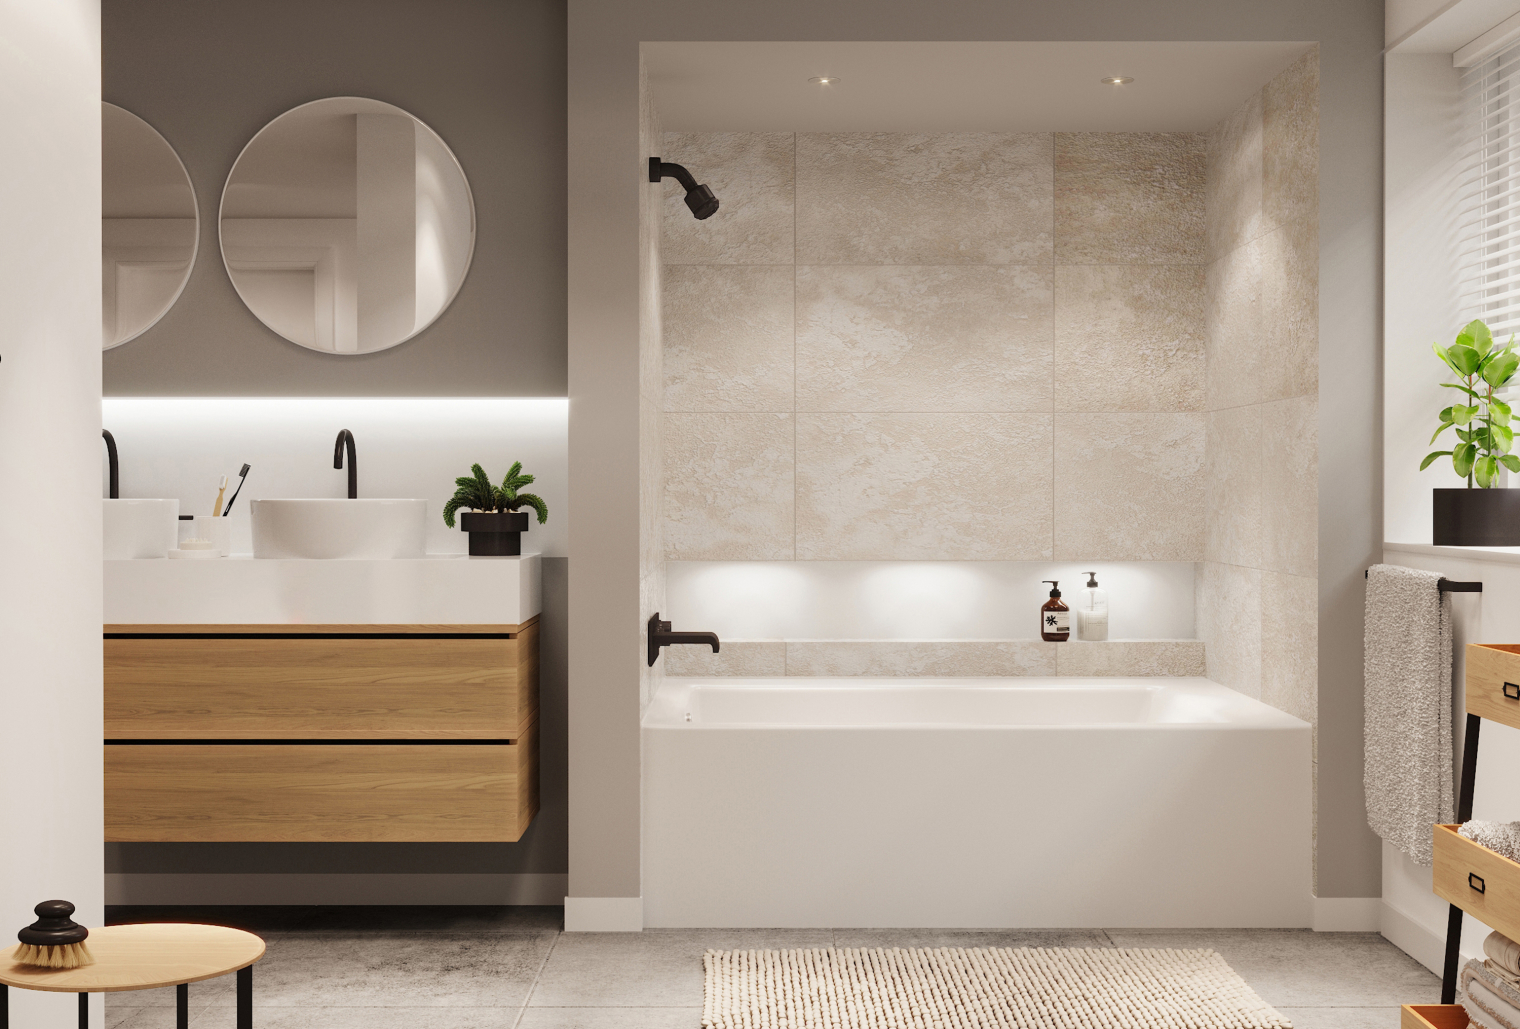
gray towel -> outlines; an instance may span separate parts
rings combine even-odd
[[[1367,575],[1364,647],[1364,784],[1369,827],[1423,867],[1432,865],[1432,825],[1453,822],[1451,691],[1452,633],[1450,599],[1438,589],[1439,574],[1378,563]]]
[[[1473,1022],[1488,1029],[1520,1029],[1520,994],[1482,962],[1472,959],[1464,966],[1460,975],[1461,1003]]]
[[[1472,820],[1463,824],[1458,831],[1460,835],[1486,848],[1502,855],[1514,861],[1520,861],[1520,822],[1500,822]],[[1515,944],[1494,932],[1491,936],[1499,936],[1513,948]],[[1488,952],[1488,945],[1485,941],[1485,951]]]

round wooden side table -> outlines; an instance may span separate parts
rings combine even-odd
[[[265,942],[258,936],[241,930],[211,925],[165,923],[120,925],[91,929],[87,942],[95,963],[75,969],[51,970],[15,964],[12,959],[16,946],[0,951],[0,1029],[9,1029],[8,987],[79,994],[79,1028],[88,1029],[88,993],[132,991],[176,985],[177,1028],[188,1028],[188,984],[236,972],[236,1024],[239,1029],[252,1028],[252,965],[265,954]]]

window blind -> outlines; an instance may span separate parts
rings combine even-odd
[[[1462,73],[1461,85],[1465,143],[1460,159],[1458,199],[1461,299],[1465,320],[1483,319],[1499,342],[1520,331],[1520,42],[1516,42]]]

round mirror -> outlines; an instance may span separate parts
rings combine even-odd
[[[197,249],[198,225],[196,202],[188,172],[169,143],[141,118],[113,104],[102,103],[102,227],[103,349],[108,349],[131,340],[156,323],[176,301],[189,278]]]
[[[469,186],[453,153],[431,128],[398,107],[363,98],[329,98],[299,106],[272,121],[248,143],[230,171],[220,210],[220,244],[230,278],[245,304],[265,325],[288,340],[312,349],[341,354],[369,353],[395,346],[422,331],[450,305],[466,275],[474,248],[474,208]]]

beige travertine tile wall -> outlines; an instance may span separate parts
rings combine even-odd
[[[720,212],[702,223],[690,217],[673,182],[664,189],[664,554],[676,560],[1202,560],[1205,546],[1206,294],[1205,144],[1203,134],[993,133],[917,134],[666,133],[662,154],[688,167],[720,197]]]
[[[1312,49],[1212,130],[1207,139],[1206,212],[1207,356],[1204,556],[1196,582],[1198,634],[1204,642],[1209,677],[1313,723],[1317,712],[1318,130],[1318,52]]]

